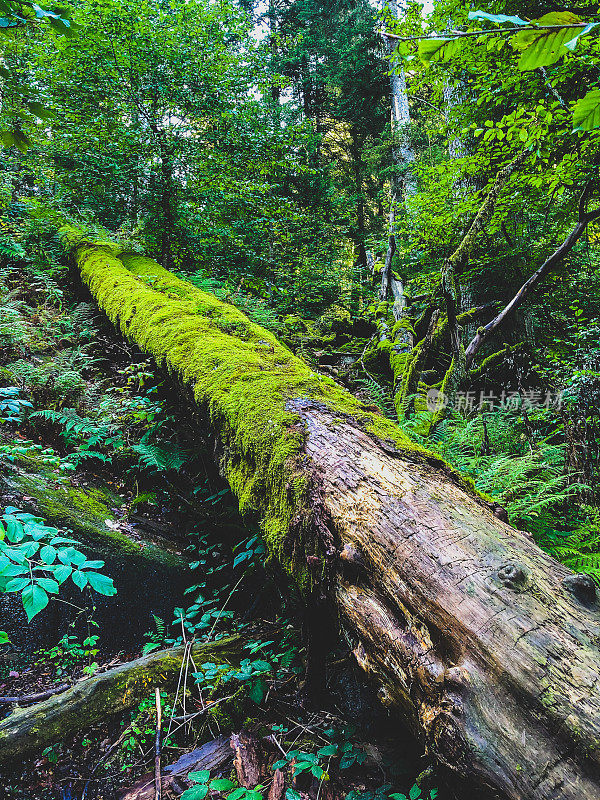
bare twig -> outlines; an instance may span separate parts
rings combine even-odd
[[[161,800],[162,792],[161,767],[161,735],[162,713],[160,691],[159,687],[155,687],[156,714],[156,726],[155,749],[154,772],[155,770],[155,800]]]
[[[32,704],[63,692],[71,688],[71,684],[64,684],[50,689],[43,692],[21,696],[0,696],[0,704]]]

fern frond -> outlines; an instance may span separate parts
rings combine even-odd
[[[140,456],[140,463],[147,468],[154,468],[164,471],[172,470],[179,471],[184,464],[189,460],[189,454],[176,446],[167,443],[157,444],[144,443],[140,442],[130,448]]]

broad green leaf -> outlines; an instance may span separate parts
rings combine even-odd
[[[7,536],[8,540],[14,543],[17,543],[23,540],[25,533],[23,525],[19,520],[12,518],[7,521]],[[16,144],[14,140],[14,132],[12,132],[13,143]]]
[[[64,583],[72,573],[72,566],[68,565],[61,564],[54,568],[54,575],[59,584]]]
[[[204,800],[204,799],[208,793],[208,786],[204,785],[198,785],[186,790],[181,796],[180,800]]]
[[[333,756],[337,753],[338,747],[336,744],[331,744],[321,748],[317,751],[317,755],[322,756]]]
[[[188,780],[198,783],[207,783],[210,778],[210,770],[202,770],[200,771],[193,771],[188,774]]]
[[[419,41],[418,53],[421,59],[426,63],[438,62],[447,60],[453,57],[460,49],[460,39],[438,38],[427,38]]]
[[[29,621],[48,605],[49,599],[48,595],[45,590],[38,585],[34,584],[23,591],[22,596],[23,605]]]
[[[267,691],[267,686],[264,680],[260,679],[251,685],[248,691],[248,695],[252,701],[259,705],[263,700],[266,695]]]
[[[227,795],[226,800],[238,800],[245,795],[248,790],[244,787],[239,787]]]
[[[48,119],[54,116],[53,112],[49,109],[48,109],[40,103],[36,101],[30,101],[26,103],[27,107],[32,114],[42,120]]]
[[[211,790],[218,791],[218,792],[229,791],[235,788],[235,783],[227,779],[213,779],[209,785]]]
[[[575,38],[578,30],[570,27],[559,27],[549,29],[525,30],[518,33],[512,38],[511,42],[514,48],[522,52],[518,64],[520,71],[527,71],[553,64],[567,52],[566,44]],[[550,26],[562,26],[573,25],[581,22],[581,18],[570,12],[551,12],[536,20],[535,24]]]
[[[111,578],[100,573],[92,572],[87,573],[78,573],[86,576],[91,588],[103,595],[109,596],[113,596],[117,593],[112,579]]]
[[[57,556],[57,552],[55,548],[50,545],[47,545],[41,548],[40,554],[40,558],[44,563],[49,565],[53,564]]]
[[[421,797],[421,790],[418,784],[414,784],[410,790],[409,792],[409,796],[410,800],[419,800],[417,799]]]
[[[6,644],[10,642],[10,640],[8,634],[4,631],[0,631],[0,645]]]
[[[72,579],[75,584],[80,590],[84,589],[88,582],[88,575],[78,570],[77,570],[72,573]]]
[[[573,131],[590,131],[596,128],[600,127],[600,89],[593,89],[582,98],[575,103],[573,111]]]
[[[105,562],[101,560],[97,560],[89,561],[87,560],[80,565],[80,569],[95,569],[93,570],[101,569],[105,566]]]
[[[19,549],[29,560],[36,554],[39,549],[39,543],[34,541],[30,541],[20,545]]]
[[[14,592],[18,592],[22,590],[26,587],[30,585],[31,581],[30,577],[16,577],[7,582],[5,589],[5,592],[9,593]]]
[[[28,569],[20,565],[12,564],[2,570],[3,577],[11,577],[23,575],[28,574]]]
[[[38,578],[37,581],[38,585],[42,587],[46,591],[52,594],[57,594],[59,591],[59,585],[57,581],[53,579],[49,578]]]

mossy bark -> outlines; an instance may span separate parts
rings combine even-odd
[[[483,796],[519,800],[592,800],[600,796],[600,682],[598,678],[600,619],[594,586],[562,567],[499,518],[501,512],[440,461],[409,442],[400,429],[365,407],[329,379],[314,374],[271,335],[250,322],[243,314],[171,275],[147,259],[120,254],[114,245],[97,245],[72,229],[65,232],[84,280],[99,304],[124,334],[192,385],[198,403],[209,409],[213,425],[222,442],[221,467],[244,511],[260,518],[271,555],[279,559],[307,592],[334,603],[354,644],[355,657],[380,686],[383,700],[398,709],[439,762],[486,789]]]
[[[133,708],[153,692],[154,687],[174,687],[181,671],[184,647],[156,652],[84,680],[61,694],[28,708],[16,709],[0,723],[0,764],[5,769],[18,759],[34,754],[39,754],[45,747],[62,741],[79,732]],[[239,658],[240,646],[238,639],[225,639],[217,642],[196,646],[193,650],[193,658],[214,661],[234,661]]]
[[[40,516],[55,527],[71,530],[88,557],[105,561],[105,570],[114,580],[118,594],[112,597],[97,596],[94,618],[100,626],[101,645],[105,653],[115,653],[122,649],[136,647],[142,635],[153,626],[152,613],[169,620],[174,607],[181,604],[190,579],[188,562],[178,551],[175,543],[146,533],[142,527],[130,527],[118,512],[122,500],[103,484],[90,482],[85,486],[74,485],[71,480],[34,459],[23,458],[11,464],[4,464],[0,481],[0,501],[3,506],[12,505]],[[14,647],[20,652],[26,652],[54,644],[77,616],[77,606],[86,605],[79,589],[64,587],[67,593],[64,597],[74,606],[52,605],[30,624],[26,624],[25,614],[14,594],[0,598],[0,627],[8,632]],[[136,609],[135,616],[129,612],[134,605]],[[145,587],[142,595],[139,591],[140,586]]]

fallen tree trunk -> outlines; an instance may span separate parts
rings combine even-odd
[[[155,652],[82,681],[62,693],[28,708],[17,708],[0,723],[0,765],[5,766],[29,754],[40,753],[48,745],[63,741],[72,735],[93,725],[133,708],[150,694],[155,686],[170,687],[177,683],[185,650],[184,646]],[[228,638],[212,643],[194,646],[191,651],[195,658],[207,658],[226,661],[239,657],[240,644],[236,639]]]
[[[69,228],[63,236],[73,251],[83,279],[100,306],[123,333],[191,386],[198,404],[208,410],[221,444],[216,457],[244,512],[258,516],[269,551],[293,575],[308,596],[334,600],[344,626],[355,641],[355,656],[381,687],[381,698],[399,711],[439,762],[498,796],[512,800],[590,800],[600,797],[600,618],[593,581],[572,574],[500,518],[503,512],[435,457],[410,443],[398,427],[376,414],[329,379],[314,374],[269,333],[250,322],[242,313],[161,269],[154,261],[119,251],[118,245],[88,241],[81,233]]]

